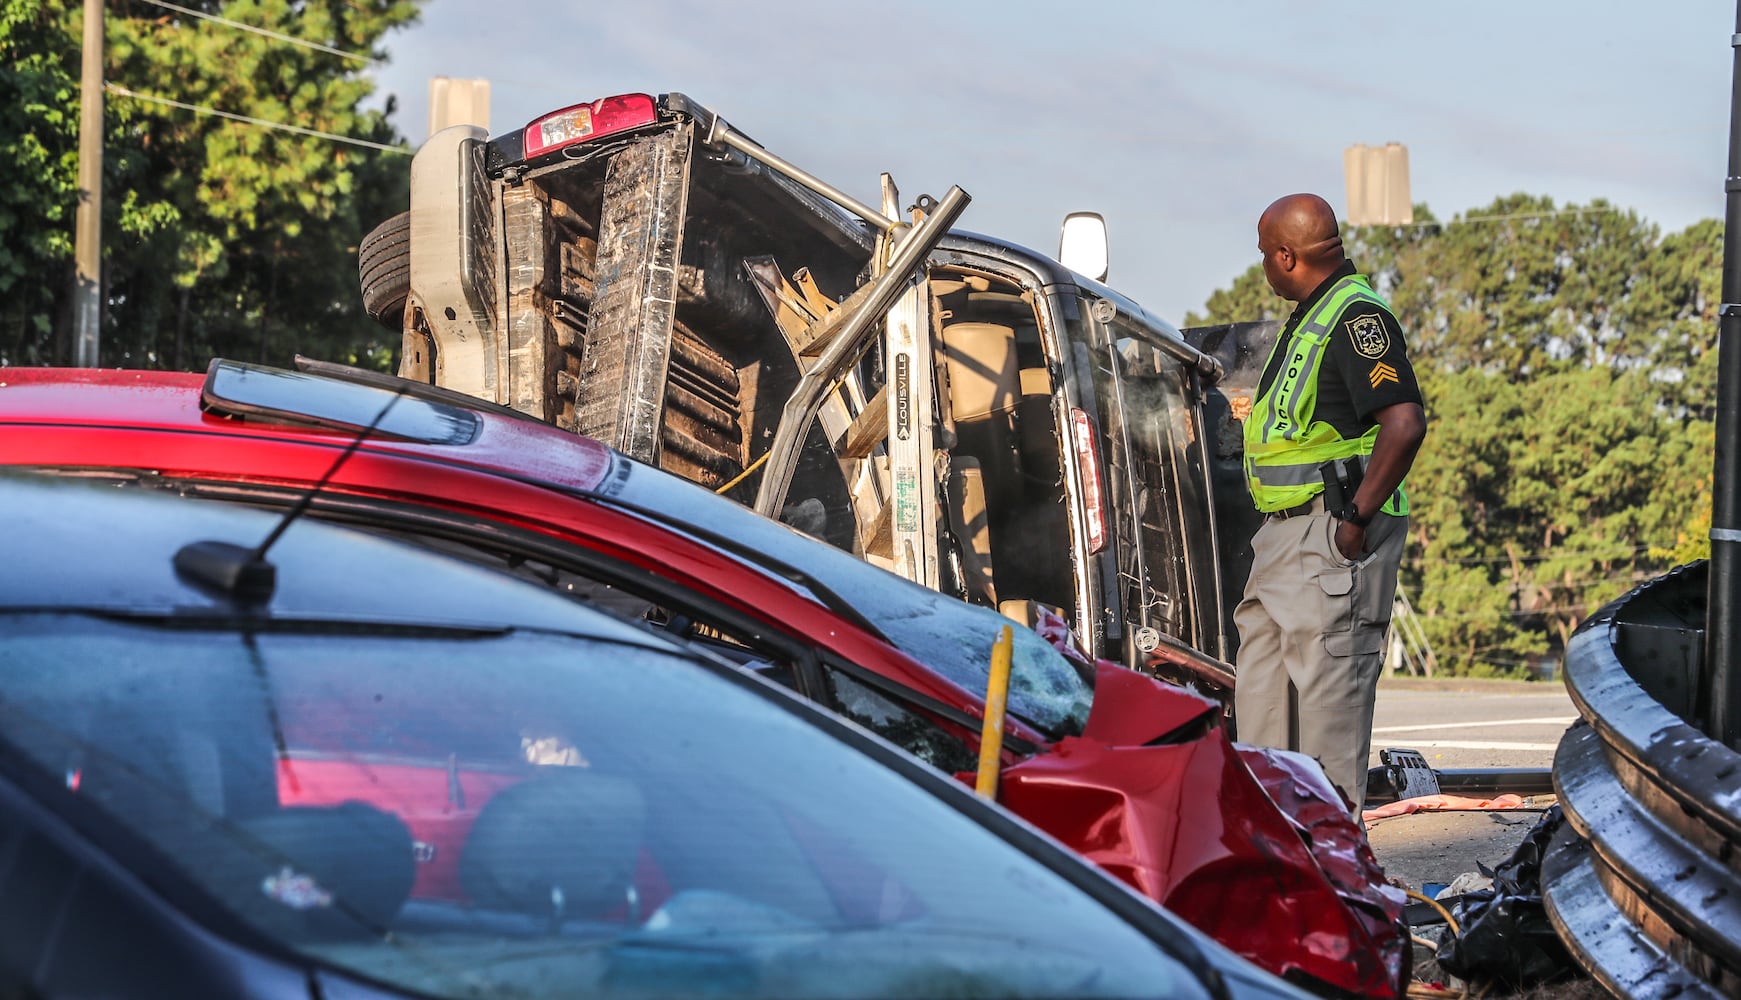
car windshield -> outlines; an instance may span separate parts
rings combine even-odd
[[[627,472],[611,477],[604,490],[630,503],[682,522],[706,526],[713,534],[731,539],[746,551],[761,552],[803,570],[870,620],[894,645],[963,688],[983,696],[989,678],[991,650],[1003,627],[1013,623],[998,612],[950,598],[890,573],[694,485],[631,463]],[[1026,627],[1015,626],[1009,697],[1009,710],[1054,738],[1082,733],[1092,703],[1094,691],[1089,681],[1048,642]]]
[[[311,960],[421,995],[462,996],[1203,996],[1197,982],[1150,939],[1062,877],[895,771],[838,740],[751,680],[643,644],[528,632],[433,636],[359,629],[238,632],[40,611],[0,616],[0,735],[20,759],[105,820],[92,836],[139,837],[162,870],[144,873],[150,883],[221,909],[220,927],[237,921]]]

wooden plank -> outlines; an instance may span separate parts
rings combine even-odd
[[[889,434],[887,386],[883,386],[873,397],[848,427],[843,441],[838,448],[841,458],[854,459],[864,459],[870,456],[877,444],[885,440]]]
[[[874,556],[893,561],[892,504],[884,504],[869,524],[861,524],[861,544],[864,556]]]

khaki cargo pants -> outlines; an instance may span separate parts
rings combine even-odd
[[[1348,795],[1358,819],[1364,799],[1375,694],[1409,519],[1379,514],[1366,531],[1366,556],[1351,564],[1333,545],[1338,521],[1326,512],[1266,519],[1253,540],[1254,562],[1235,620],[1240,637],[1235,690],[1235,725],[1240,742],[1298,751],[1318,759],[1330,779]]]

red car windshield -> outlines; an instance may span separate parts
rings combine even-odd
[[[144,841],[164,870],[146,875],[155,884],[180,885],[306,958],[425,996],[595,996],[728,995],[1203,996],[1200,985],[1153,943],[1053,872],[900,776],[733,678],[646,643],[534,633],[373,633],[362,627],[244,633],[36,611],[0,616],[0,737],[45,777]]]

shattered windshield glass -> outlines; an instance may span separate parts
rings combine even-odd
[[[808,573],[870,620],[897,647],[958,685],[983,697],[987,684],[992,647],[1002,628],[1013,622],[991,609],[964,603],[915,584],[688,483],[631,465],[629,473],[615,478],[606,490],[626,501],[688,523],[699,524],[754,551],[760,551]],[[1013,627],[1014,643],[1008,710],[1055,738],[1082,733],[1093,698],[1093,687],[1057,650],[1027,627]]]
[[[481,996],[1204,996],[1197,983],[1153,942],[1058,875],[895,772],[841,743],[735,677],[643,643],[530,633],[429,636],[361,630],[238,633],[66,614],[0,615],[0,745],[152,847],[165,868],[144,873],[152,883],[205,902],[311,960],[424,996]]]

